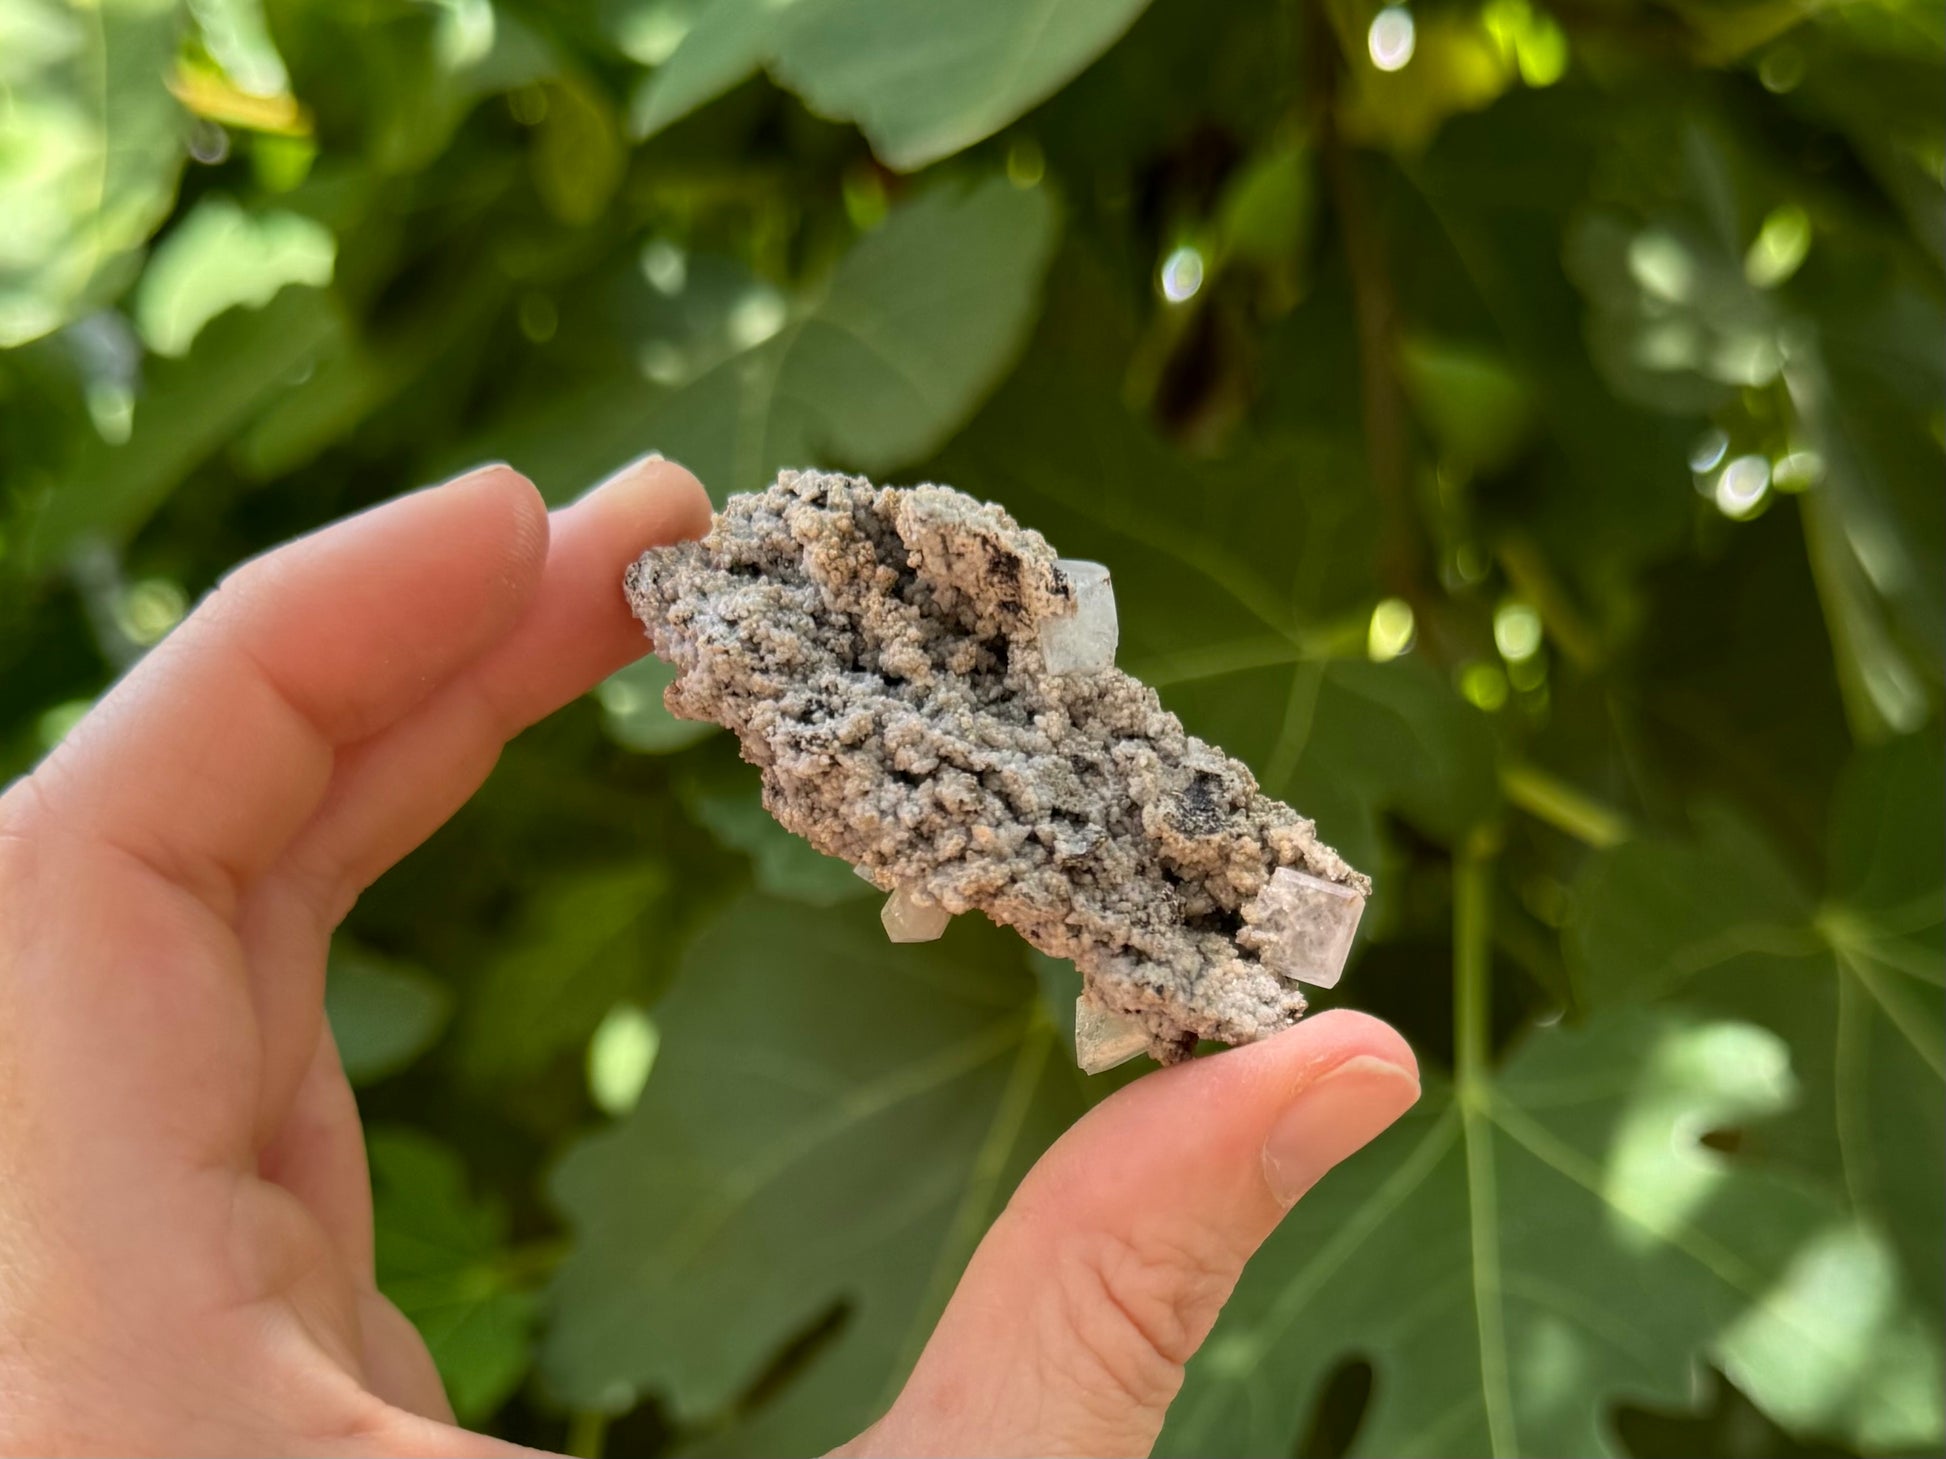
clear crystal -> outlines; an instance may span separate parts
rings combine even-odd
[[[1335,987],[1341,977],[1366,900],[1357,890],[1289,867],[1280,867],[1257,900],[1255,921],[1265,966],[1286,977],[1323,988]]]
[[[1045,620],[1040,626],[1040,647],[1047,672],[1056,674],[1095,673],[1113,666],[1118,640],[1117,613],[1109,569],[1102,564],[1083,560],[1059,559],[1057,565],[1075,586],[1076,610],[1069,616]]]
[[[861,864],[853,864],[852,869],[855,876],[876,886],[876,876],[872,870]]]
[[[889,939],[895,943],[910,943],[931,941],[941,937],[951,919],[951,914],[912,886],[906,885],[897,888],[889,895],[881,911],[881,919]]]
[[[1114,1068],[1145,1052],[1149,1045],[1149,1035],[1140,1022],[1102,1006],[1084,993],[1076,1003],[1076,1058],[1083,1072],[1092,1075]]]

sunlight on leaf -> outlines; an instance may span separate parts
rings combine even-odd
[[[1714,817],[1696,842],[1638,841],[1595,856],[1577,889],[1569,939],[1590,1000],[1597,1008],[1672,990],[1691,1006],[1764,1024],[1786,1040],[1805,1106],[1788,1122],[1769,1125],[1764,1139],[1776,1162],[1826,1181],[1865,1230],[1813,1258],[1780,1291],[1809,1293],[1823,1271],[1857,1270],[1860,1301],[1871,1288],[1864,1276],[1895,1255],[1908,1275],[1899,1287],[1916,1301],[1854,1310],[1860,1343],[1875,1356],[1852,1375],[1829,1371],[1816,1383],[1778,1368],[1795,1340],[1750,1317],[1737,1349],[1766,1356],[1767,1366],[1739,1373],[1739,1382],[1759,1401],[1789,1420],[1857,1433],[1857,1443],[1886,1448],[1936,1442],[1942,1419],[1919,1403],[1914,1371],[1936,1372],[1946,1314],[1938,1236],[1946,1211],[1938,1177],[1946,1134],[1939,1098],[1946,1085],[1946,963],[1939,889],[1946,876],[1935,808],[1946,787],[1937,740],[1918,736],[1858,758],[1842,783],[1832,831],[1833,886],[1822,908],[1784,869],[1759,835],[1730,818]],[[1778,1309],[1811,1303],[1806,1295],[1776,1299]]]
[[[281,210],[247,213],[229,198],[218,195],[205,199],[158,244],[135,295],[135,320],[145,342],[160,355],[179,356],[187,352],[204,326],[223,311],[236,307],[262,308],[286,285],[328,286],[332,278],[336,244],[330,232],[310,218]]]
[[[1379,1376],[1358,1437],[1361,1452],[1402,1455],[1613,1453],[1605,1411],[1617,1396],[1675,1406],[1688,1401],[1698,1351],[1734,1353],[1743,1379],[1767,1393],[1811,1361],[1825,1364],[1821,1416],[1846,1415],[1910,1441],[1928,1432],[1938,1410],[1910,1387],[1847,1368],[1848,1350],[1810,1307],[1772,1304],[1777,1283],[1794,1283],[1841,1215],[1807,1184],[1722,1157],[1697,1142],[1715,1124],[1778,1108],[1777,1059],[1716,1055],[1776,1046],[1774,1037],[1746,1026],[1619,1014],[1586,1031],[1539,1030],[1493,1079],[1478,1149],[1469,1150],[1452,1097],[1433,1089],[1413,1116],[1310,1193],[1263,1249],[1190,1374],[1156,1451],[1161,1454],[1290,1453],[1300,1420],[1341,1350],[1367,1354]],[[1610,1184],[1603,1167],[1621,1143],[1629,1180]],[[1773,1345],[1789,1342],[1806,1352],[1780,1366]],[[1676,1207],[1665,1201],[1670,1190],[1692,1193]]]
[[[175,50],[179,18],[174,0],[97,0],[83,7],[42,0],[0,0],[0,205],[0,350],[46,335],[114,290],[128,278],[127,254],[141,245],[170,209],[183,161],[184,113],[166,89],[166,75]]]

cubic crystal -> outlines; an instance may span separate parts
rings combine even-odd
[[[1105,1007],[1084,993],[1076,1003],[1076,1061],[1084,1073],[1092,1075],[1114,1068],[1146,1051],[1149,1044],[1149,1034],[1140,1022]]]
[[[1339,983],[1366,900],[1359,890],[1288,867],[1279,867],[1257,899],[1252,915],[1264,965],[1283,977],[1328,989]]]
[[[889,939],[895,943],[911,943],[931,941],[941,937],[951,919],[949,912],[911,886],[900,886],[889,895],[881,911],[881,919]]]
[[[1102,564],[1083,560],[1059,559],[1055,566],[1075,585],[1076,609],[1070,616],[1043,620],[1039,632],[1039,644],[1047,671],[1054,674],[1095,673],[1113,667],[1118,640],[1118,618],[1109,569]]]

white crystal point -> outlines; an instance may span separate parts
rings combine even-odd
[[[876,878],[874,872],[862,864],[853,864],[852,869],[855,876],[876,886]]]
[[[1091,1075],[1107,1071],[1145,1052],[1149,1045],[1149,1034],[1140,1022],[1102,1006],[1084,992],[1076,1004],[1076,1061],[1083,1072]]]
[[[951,919],[950,913],[909,885],[901,885],[889,895],[881,911],[881,919],[889,939],[895,943],[911,943],[932,941],[941,937]]]
[[[1109,569],[1102,564],[1083,560],[1059,559],[1056,565],[1075,587],[1076,611],[1069,616],[1042,621],[1039,632],[1040,647],[1047,672],[1055,674],[1094,673],[1113,667],[1118,640],[1118,618]]]
[[[1254,918],[1264,965],[1282,976],[1323,988],[1335,987],[1346,963],[1366,900],[1358,890],[1287,867],[1278,868],[1257,900]]]

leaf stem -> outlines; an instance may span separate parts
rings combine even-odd
[[[565,1442],[565,1451],[578,1459],[601,1459],[611,1419],[609,1415],[596,1411],[577,1411],[570,1415]]]
[[[1528,763],[1504,764],[1498,773],[1502,789],[1511,805],[1596,850],[1610,848],[1631,838],[1632,830],[1626,817],[1557,777]]]
[[[1381,577],[1388,589],[1410,604],[1422,626],[1433,623],[1430,560],[1412,490],[1412,417],[1397,369],[1398,303],[1386,262],[1387,243],[1355,158],[1336,126],[1342,54],[1322,0],[1306,6],[1319,156],[1348,267],[1357,335],[1361,404],[1369,476],[1382,513]]]
[[[1493,1146],[1490,1061],[1490,969],[1492,938],[1492,869],[1498,846],[1492,830],[1474,830],[1455,858],[1453,871],[1456,1092],[1465,1154],[1474,1300],[1482,1385],[1491,1451],[1497,1458],[1518,1453],[1508,1369],[1500,1262],[1497,1185]]]
[[[1498,849],[1490,830],[1474,830],[1455,856],[1453,876],[1456,1070],[1462,1098],[1485,1097],[1489,1078],[1490,1040],[1489,1033],[1491,933],[1491,868]]]

